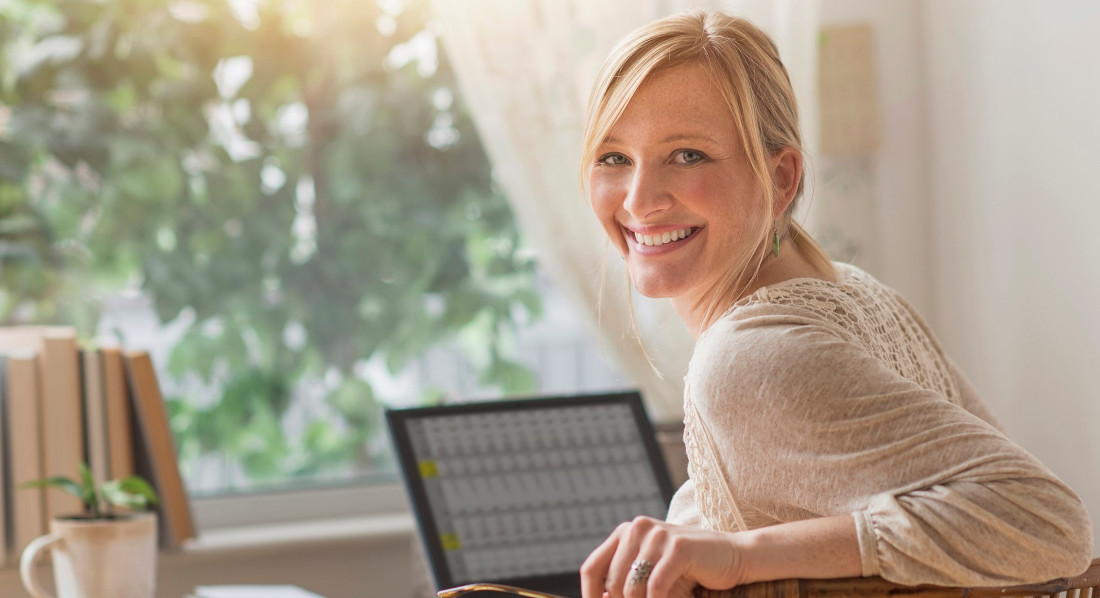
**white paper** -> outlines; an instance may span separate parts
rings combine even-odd
[[[195,588],[194,593],[197,598],[323,598],[325,597],[292,585],[220,585],[216,586],[200,586]]]

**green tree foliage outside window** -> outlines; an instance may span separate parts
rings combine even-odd
[[[434,37],[423,2],[347,0],[53,0],[6,0],[0,20],[0,323],[66,322],[94,335],[105,294],[135,286],[152,297],[159,320],[190,323],[163,372],[202,380],[215,396],[171,398],[171,416],[184,464],[215,453],[237,463],[254,485],[290,479],[339,477],[386,468],[389,459],[380,436],[380,403],[356,365],[379,356],[396,372],[429,348],[458,337],[482,383],[511,393],[533,389],[533,374],[508,357],[509,340],[518,322],[539,315],[532,261],[524,256],[508,205],[492,183],[487,161]],[[300,437],[288,438],[283,421],[300,385],[323,383],[325,416],[309,421]]]

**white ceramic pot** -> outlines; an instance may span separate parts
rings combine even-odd
[[[95,520],[76,517],[57,517],[50,521],[50,533],[34,540],[23,551],[20,565],[21,579],[26,589],[35,598],[55,598],[44,590],[35,575],[37,562],[47,549],[51,551],[58,598],[154,598],[157,546],[156,516],[152,513],[136,513],[109,520]]]

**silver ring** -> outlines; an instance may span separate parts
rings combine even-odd
[[[632,573],[631,582],[634,585],[645,583],[648,579],[653,569],[654,563],[640,559],[633,562],[630,567]]]

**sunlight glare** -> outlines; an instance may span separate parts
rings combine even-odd
[[[232,99],[252,76],[254,68],[251,56],[242,55],[221,59],[215,68],[213,75],[220,96],[225,99]]]
[[[174,2],[167,7],[172,17],[179,21],[192,24],[199,23],[205,20],[209,14],[209,10],[207,6],[198,2],[188,1]]]
[[[260,0],[229,0],[229,6],[234,15],[237,19],[246,29],[254,30],[260,26],[259,9]]]
[[[417,34],[408,41],[394,46],[386,57],[384,63],[389,70],[395,71],[400,69],[414,61],[417,63],[417,73],[424,78],[429,78],[434,75],[438,67],[438,46],[436,36],[425,29]]]

